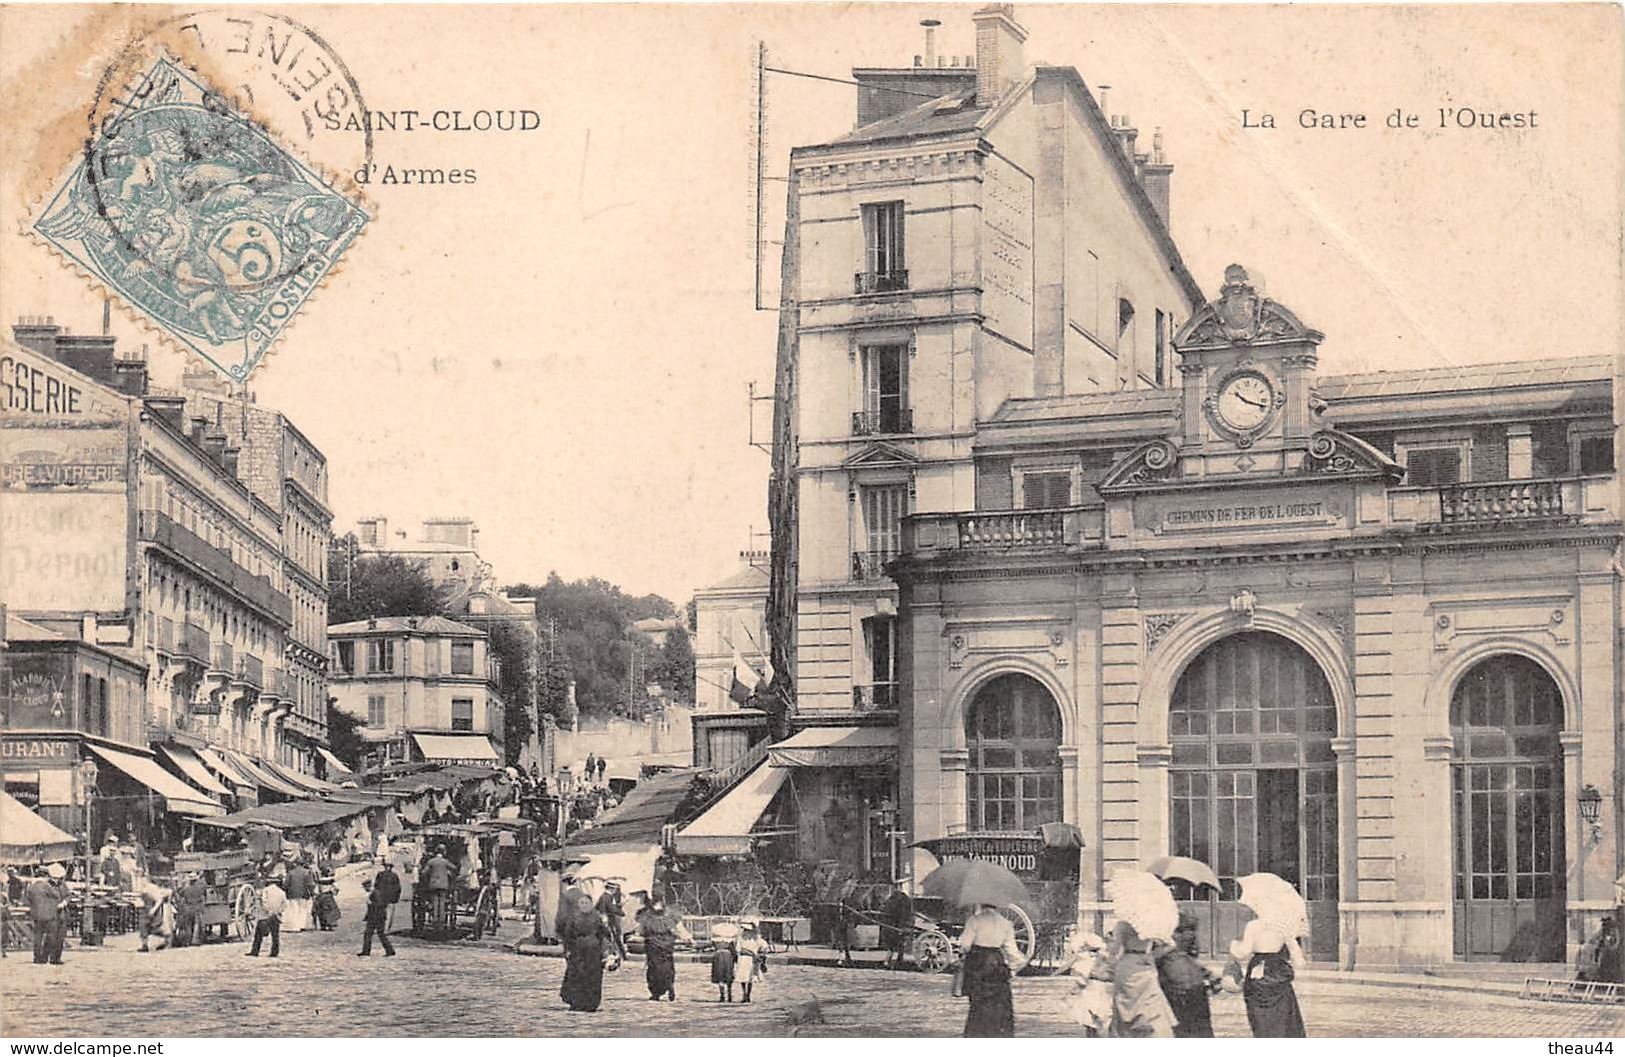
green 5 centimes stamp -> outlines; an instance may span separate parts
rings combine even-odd
[[[235,380],[244,381],[363,230],[370,217],[187,69],[168,56],[160,56],[124,99],[117,100],[87,138],[85,146],[33,222],[33,232],[186,347]]]

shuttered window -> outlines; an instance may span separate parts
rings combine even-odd
[[[862,511],[867,548],[870,554],[890,557],[900,553],[901,518],[906,514],[907,493],[904,485],[867,486],[861,489]]]
[[[1071,502],[1071,474],[1065,470],[1048,472],[1023,474],[1023,507],[1027,509],[1048,509],[1069,506]]]

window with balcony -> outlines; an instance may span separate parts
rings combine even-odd
[[[897,708],[895,692],[896,619],[891,616],[876,616],[862,620],[866,659],[867,680],[854,684],[854,704],[860,710]]]
[[[865,244],[865,270],[856,274],[855,292],[861,294],[903,290],[909,288],[905,259],[903,202],[895,201],[863,205],[862,210]]]
[[[900,483],[860,487],[859,493],[862,524],[860,537],[865,548],[854,553],[853,579],[877,579],[883,575],[883,565],[900,553],[901,521],[907,512],[907,486]]]
[[[391,639],[372,639],[367,641],[367,672],[372,673],[393,673],[395,669],[395,642]]]
[[[451,730],[456,731],[473,731],[473,698],[453,698],[451,704]]]
[[[385,727],[387,717],[386,700],[383,695],[369,695],[367,700],[368,704],[367,711],[367,725],[373,727]]]
[[[451,647],[451,675],[474,675],[474,642],[452,642]]]
[[[906,381],[907,377],[908,349],[906,345],[889,344],[862,347],[860,360],[863,379],[863,410],[854,413],[853,434],[858,435],[912,432],[912,414],[908,406]]]

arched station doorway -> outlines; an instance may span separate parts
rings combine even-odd
[[[1218,898],[1181,888],[1181,907],[1198,915],[1200,937],[1211,952],[1222,952],[1252,914],[1237,904],[1237,878],[1259,871],[1275,873],[1299,888],[1308,903],[1311,931],[1308,954],[1316,961],[1336,961],[1338,950],[1339,849],[1337,772],[1332,740],[1336,733],[1336,711],[1331,689],[1321,669],[1306,651],[1281,635],[1245,631],[1222,639],[1205,648],[1181,674],[1170,701],[1169,852],[1202,860],[1214,867],[1224,887]]]
[[[1477,664],[1462,677],[1452,695],[1450,719],[1452,737],[1454,950],[1457,957],[1470,960],[1563,961],[1565,957],[1566,853],[1564,818],[1564,770],[1560,738],[1563,712],[1561,693],[1551,676],[1535,662],[1518,655],[1496,655]]]

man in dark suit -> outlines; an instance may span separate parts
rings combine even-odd
[[[386,957],[394,956],[396,952],[388,936],[387,925],[389,907],[398,902],[401,895],[401,884],[393,863],[386,859],[381,870],[373,880],[366,885],[369,890],[365,919],[363,946],[358,956],[370,956],[373,937],[377,936],[382,944]]]

